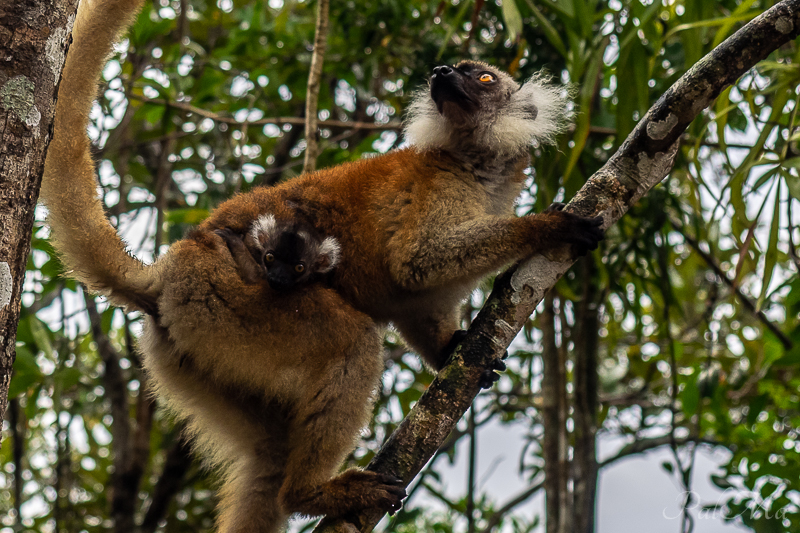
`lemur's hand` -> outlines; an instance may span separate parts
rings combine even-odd
[[[604,221],[603,216],[591,217],[584,217],[563,210],[566,205],[556,202],[547,208],[544,213],[561,217],[561,225],[557,232],[558,237],[564,243],[572,244],[575,256],[580,257],[586,255],[589,251],[597,249],[600,241],[604,238],[604,231],[601,227]]]

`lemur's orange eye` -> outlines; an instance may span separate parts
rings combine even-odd
[[[265,254],[264,258],[266,262],[273,262],[274,260],[275,259],[273,254],[268,252],[268,253]]]
[[[484,73],[480,75],[479,80],[480,82],[487,83],[491,82],[495,80],[495,78],[492,74],[488,73]]]
[[[299,263],[295,265],[295,271],[299,273],[300,273],[304,272],[305,268],[304,264],[303,263]]]

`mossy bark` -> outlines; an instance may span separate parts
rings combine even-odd
[[[52,135],[57,89],[77,8],[77,0],[11,0],[0,4],[0,87],[0,169],[0,305],[0,421],[4,417],[15,349],[16,334],[20,310],[20,299],[29,250],[35,208],[41,182],[46,152]]]

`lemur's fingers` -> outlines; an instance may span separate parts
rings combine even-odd
[[[229,228],[214,229],[214,233],[221,237],[228,243],[238,239],[238,240],[242,240],[242,236]]]
[[[503,361],[499,359],[494,359],[489,367],[482,372],[479,383],[482,389],[486,389],[491,388],[500,378],[500,374],[496,373],[505,371],[507,367]],[[507,351],[505,355],[507,357]]]
[[[376,487],[376,491],[378,498],[377,506],[392,515],[396,513],[402,506],[403,500],[407,495],[403,480],[395,476],[386,474],[376,474],[377,480],[380,484]]]

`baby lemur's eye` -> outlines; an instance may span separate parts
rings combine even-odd
[[[495,76],[489,73],[485,72],[481,74],[479,78],[478,78],[480,82],[487,83],[495,81]]]
[[[267,262],[273,262],[275,258],[273,253],[269,253],[269,252],[265,254],[264,259]]]
[[[299,273],[300,273],[304,272],[305,268],[305,266],[303,263],[299,263],[295,265],[295,271]]]

